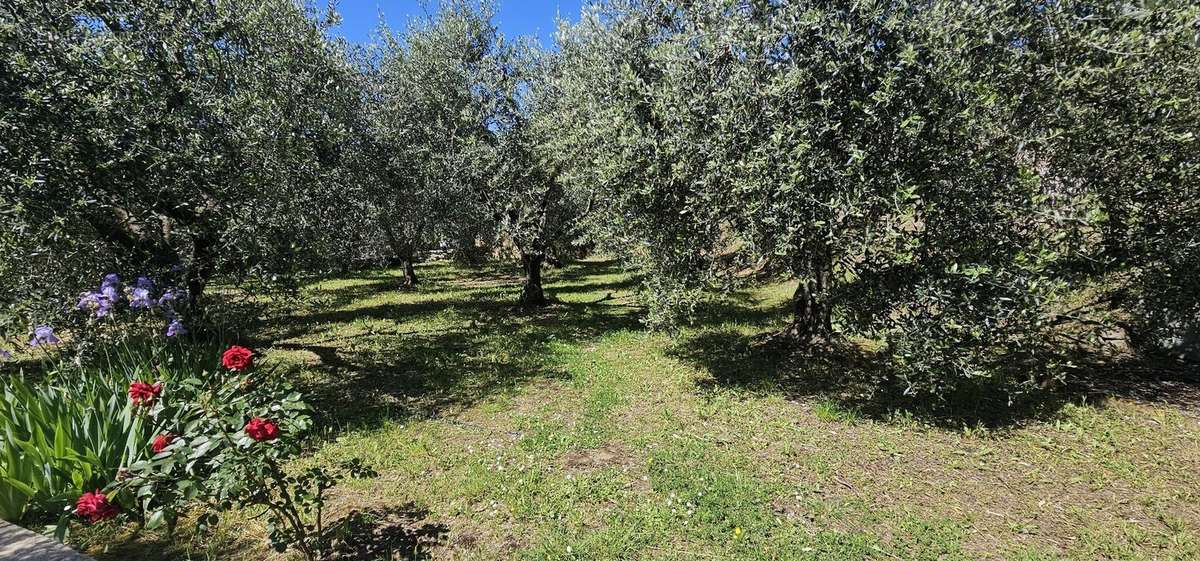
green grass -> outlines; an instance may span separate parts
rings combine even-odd
[[[829,350],[826,356],[784,357],[754,336],[779,326],[790,287],[780,283],[710,306],[695,326],[674,334],[644,332],[631,281],[614,263],[592,260],[549,273],[548,291],[562,302],[534,313],[514,308],[519,282],[510,269],[466,270],[435,262],[419,268],[423,283],[416,291],[396,291],[398,272],[365,274],[309,286],[303,305],[253,331],[271,360],[291,370],[312,397],[326,429],[302,464],[361,458],[381,474],[375,479],[345,482],[337,491],[333,514],[370,510],[403,557],[464,560],[694,560],[1200,559],[1200,424],[1194,411],[1122,398],[1069,393],[998,412],[991,402],[937,411],[874,391],[865,351]],[[123,543],[97,529],[77,538],[102,560],[132,558],[258,559],[265,555],[261,528],[246,514],[234,513],[215,536],[143,534]]]

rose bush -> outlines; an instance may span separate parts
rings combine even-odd
[[[127,375],[118,365],[109,363],[100,368],[78,368],[71,365],[53,369],[35,382],[19,374],[0,379],[0,519],[35,526],[57,523],[64,532],[70,510],[81,496],[113,481],[123,467],[139,459],[144,453],[145,442],[154,434],[151,417],[140,414],[127,393],[129,378],[147,376],[144,367]],[[164,370],[160,375],[170,377]]]
[[[152,443],[151,448],[154,454],[160,454],[166,450],[174,440],[174,436],[169,433],[161,433],[155,437]]]
[[[203,401],[212,399],[212,388],[226,384],[225,394],[237,393],[265,410],[268,402],[279,402],[275,394],[259,395],[276,390],[269,383],[253,389],[243,387],[245,377],[230,378],[227,373],[214,365],[219,349],[169,343],[164,346],[125,346],[105,353],[106,360],[80,366],[69,360],[52,367],[34,384],[19,376],[4,380],[0,390],[0,518],[30,525],[53,522],[56,515],[60,535],[64,535],[74,514],[96,522],[89,515],[96,488],[112,503],[139,520],[146,516],[133,495],[122,492],[117,482],[130,476],[129,466],[170,452],[178,439],[178,426],[186,426],[202,416]]]
[[[287,381],[272,372],[253,369],[253,350],[235,345],[221,354],[221,369],[174,381],[163,394],[155,393],[147,407],[141,407],[142,414],[153,419],[157,432],[149,446],[154,455],[130,464],[126,475],[103,490],[128,501],[130,510],[139,514],[149,528],[173,528],[184,509],[199,509],[198,523],[202,528],[215,524],[220,512],[231,508],[263,508],[267,515],[269,540],[279,552],[293,547],[311,560],[325,556],[334,529],[325,527],[322,514],[326,491],[343,476],[368,476],[372,473],[355,462],[332,468],[311,468],[298,474],[289,474],[285,464],[301,452],[301,438],[312,425],[308,407]]]
[[[357,463],[291,473],[286,465],[302,451],[302,440],[312,424],[307,404],[285,379],[273,371],[254,368],[253,351],[245,347],[205,348],[192,344],[166,347],[127,347],[105,354],[108,360],[85,367],[66,361],[35,384],[18,376],[4,381],[0,386],[0,518],[33,526],[58,521],[58,535],[64,538],[72,521],[94,524],[116,519],[135,520],[149,528],[174,527],[184,510],[196,513],[200,527],[214,525],[220,512],[232,508],[264,509],[272,545],[281,551],[293,547],[311,560],[323,556],[338,528],[326,528],[322,514],[327,490],[342,477],[370,474]]]

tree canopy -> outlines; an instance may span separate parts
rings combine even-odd
[[[0,152],[0,196],[4,201],[4,299],[9,302],[29,300],[32,291],[60,296],[93,281],[99,271],[132,267],[178,275],[178,282],[197,298],[215,273],[270,276],[303,267],[314,268],[344,247],[333,224],[346,219],[339,185],[346,177],[344,148],[357,95],[352,71],[337,45],[326,39],[326,18],[287,0],[206,1],[132,1],[6,3],[0,10],[0,95],[3,99],[0,127],[6,140]]]
[[[1029,384],[1049,375],[1045,357],[1084,334],[1115,323],[1150,339],[1151,326],[1196,329],[1195,235],[1175,228],[1196,220],[1196,145],[1189,127],[1196,122],[1196,8],[1180,3],[1151,6],[1091,3],[921,2],[681,2],[616,1],[598,4],[570,29],[564,44],[564,150],[573,154],[570,180],[600,194],[599,235],[643,267],[653,300],[667,321],[703,290],[741,285],[763,270],[787,274],[798,281],[789,336],[809,344],[839,334],[861,334],[882,340],[911,391],[939,391],[956,380],[990,379]],[[1114,300],[1140,304],[1117,307],[1134,315],[1114,322]],[[1084,298],[1088,286],[1113,293],[1111,298]]]
[[[213,277],[270,279],[277,284],[363,263],[401,262],[411,285],[421,252],[444,248],[475,262],[487,251],[520,257],[525,282],[519,303],[540,306],[551,302],[540,285],[543,264],[593,245],[622,259],[643,282],[650,325],[684,322],[703,299],[768,279],[786,278],[796,283],[788,325],[777,337],[810,349],[852,336],[876,342],[909,392],[938,394],[980,380],[1031,389],[1061,374],[1075,352],[1118,334],[1142,351],[1179,353],[1200,334],[1199,224],[1200,8],[1189,2],[820,1],[610,0],[588,4],[578,22],[562,24],[553,50],[498,32],[492,4],[451,1],[397,33],[382,27],[378,47],[353,48],[328,33],[335,16],[289,0],[169,1],[6,3],[0,10],[0,132],[0,221],[0,288],[9,330],[21,330],[106,269],[153,268],[199,297]]]

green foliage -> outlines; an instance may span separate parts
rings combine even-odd
[[[1111,289],[1095,295],[1089,305],[1126,311],[1125,320],[1118,322],[1135,344],[1146,350],[1170,350],[1200,359],[1200,237],[1193,226],[1200,221],[1200,140],[1196,136],[1196,123],[1200,121],[1200,105],[1195,94],[1200,88],[1200,40],[1196,34],[1200,9],[1192,2],[1169,2],[1123,4],[1071,2],[1044,12],[1045,26],[1030,37],[1031,79],[1046,85],[1034,94],[1044,110],[1032,115],[1042,133],[1037,152],[1046,170],[1038,173],[1061,190],[1087,198],[1087,205],[1077,211],[1082,225],[1062,228],[1056,235],[1073,235],[1086,272],[1106,279]]]
[[[834,400],[828,399],[824,399],[814,404],[813,409],[814,415],[820,420],[826,422],[835,422],[851,424],[859,420],[859,414],[856,410],[847,407]]]
[[[128,380],[122,375],[77,376],[65,374],[56,375],[50,383],[36,384],[18,376],[5,380],[0,402],[0,518],[12,522],[58,515],[81,494],[103,486],[116,477],[118,470],[142,456],[152,425],[136,414],[127,396]]]
[[[497,31],[491,3],[448,2],[440,5],[437,14],[411,23],[400,35],[383,28],[384,45],[366,66],[367,136],[371,172],[375,178],[365,192],[377,216],[380,236],[399,259],[410,262],[415,251],[437,243],[470,257],[479,244],[509,243],[525,264],[527,289],[522,301],[541,305],[540,271],[543,260],[563,252],[582,206],[563,187],[551,141],[555,127],[548,108],[557,98],[547,79],[554,70],[554,60],[523,40],[508,40]]]
[[[893,373],[913,394],[936,395],[983,380],[1022,391],[1060,375],[1064,349],[1089,342],[1123,313],[1134,339],[1194,332],[1197,319],[1195,187],[1200,156],[1190,130],[1197,121],[1200,46],[1195,41],[1196,6],[1170,2],[1136,7],[1080,2],[1041,4],[871,1],[832,8],[821,2],[640,2],[619,0],[597,4],[563,35],[563,70],[555,82],[565,101],[556,107],[560,151],[571,159],[565,174],[572,186],[597,195],[593,234],[642,269],[654,308],[649,319],[674,320],[705,290],[733,288],[768,272],[794,278],[793,319],[787,333],[805,344],[848,333],[884,339],[893,355]],[[1076,309],[1080,291],[1096,282],[1113,288]]]
[[[210,478],[217,478],[226,463],[237,463],[235,448],[249,448],[254,442],[243,430],[251,417],[270,419],[286,437],[270,444],[267,448],[254,448],[254,455],[293,456],[299,449],[299,439],[310,427],[307,407],[287,383],[267,372],[234,373],[215,369],[193,370],[172,382],[164,391],[164,398],[146,413],[155,420],[156,434],[169,434],[173,438],[167,451],[128,465],[131,477],[114,486],[118,489],[132,486],[140,510],[145,513],[153,527],[163,522],[173,524],[180,511],[196,500],[210,497],[204,487]],[[226,497],[219,496],[214,498],[220,504]]]
[[[163,381],[167,384],[184,379],[206,362],[201,355],[214,356],[213,348],[148,343],[113,347],[79,366],[73,362],[53,363],[42,379],[32,379],[20,374],[5,378],[0,396],[0,444],[2,448],[0,498],[3,520],[15,521],[59,518],[65,508],[84,492],[102,488],[116,480],[121,470],[148,456],[148,444],[158,428],[158,421],[141,413],[129,400],[128,389],[132,381]]]
[[[380,28],[382,45],[368,53],[364,69],[364,92],[370,102],[364,109],[363,162],[370,179],[363,188],[373,213],[372,225],[376,240],[384,242],[395,258],[411,262],[416,252],[438,245],[469,253],[479,241],[490,244],[495,239],[495,223],[479,196],[477,183],[487,174],[482,157],[492,136],[489,126],[490,93],[478,87],[488,69],[495,64],[498,37],[490,6],[458,2],[443,2],[436,14],[410,21],[402,33]]]
[[[218,513],[234,508],[265,507],[268,514],[268,536],[273,546],[280,551],[295,547],[309,559],[322,558],[337,527],[327,528],[322,516],[328,490],[344,476],[364,477],[371,473],[355,461],[334,468],[314,467],[295,473],[286,472],[286,463],[300,453],[304,436],[312,425],[308,407],[287,381],[269,371],[251,370],[239,373],[219,370],[194,370],[190,376],[175,380],[164,393],[164,398],[144,414],[154,420],[155,435],[169,435],[170,443],[161,451],[127,464],[129,470],[105,489],[132,503],[151,529],[164,525],[173,528],[183,510],[202,505],[207,507],[198,521],[203,528],[217,523]],[[271,423],[278,432],[273,436],[257,440],[248,427],[254,418]],[[140,442],[144,450],[149,440]]]
[[[12,313],[49,315],[102,271],[133,270],[159,272],[182,266],[187,290],[197,299],[214,274],[225,271],[237,278],[284,278],[353,255],[353,239],[340,234],[358,209],[342,187],[350,174],[342,154],[358,93],[341,48],[325,37],[329,22],[290,0],[237,0],[228,2],[123,0],[114,2],[9,3],[0,8],[0,125],[6,142],[0,153],[0,235],[3,258],[0,302]]]
[[[559,125],[554,119],[554,107],[565,101],[554,85],[554,78],[560,70],[561,62],[555,55],[541,53],[525,44],[518,43],[508,48],[499,65],[498,78],[494,86],[510,106],[500,115],[495,150],[490,156],[492,173],[485,196],[489,205],[500,218],[500,228],[514,246],[521,259],[525,275],[521,304],[538,306],[547,303],[541,284],[541,268],[545,259],[571,255],[571,244],[576,243],[578,221],[587,211],[587,193],[576,189],[568,189],[562,174],[565,165],[554,141]]]

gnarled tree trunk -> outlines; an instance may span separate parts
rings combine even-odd
[[[786,329],[786,335],[803,345],[826,342],[832,337],[832,307],[829,294],[832,277],[832,260],[829,248],[825,246],[799,259],[796,269],[800,281],[792,299],[793,316],[791,325]]]
[[[544,306],[548,303],[542,286],[541,271],[544,255],[539,252],[528,253],[522,252],[521,257],[524,279],[521,296],[519,302],[523,306],[539,307]]]
[[[187,291],[187,301],[188,307],[195,315],[203,316],[203,310],[200,304],[200,298],[206,288],[216,269],[216,251],[218,241],[216,235],[200,234],[193,241],[193,252],[192,259],[185,273],[185,280]]]
[[[388,244],[394,252],[396,258],[400,260],[403,268],[405,277],[401,287],[408,288],[414,287],[418,284],[418,280],[414,266],[414,257],[415,251],[412,243],[400,240],[393,228],[386,220],[382,220],[382,228],[387,238]]]
[[[415,287],[418,283],[418,279],[415,272],[413,257],[411,253],[403,258],[403,264],[405,277],[404,286],[409,287]]]

